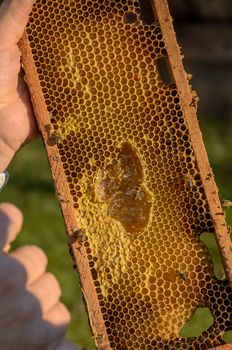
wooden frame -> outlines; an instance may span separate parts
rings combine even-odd
[[[72,209],[73,207],[72,199],[67,188],[65,176],[59,157],[59,150],[56,144],[52,145],[47,141],[48,137],[47,128],[50,123],[50,119],[30,48],[26,33],[25,32],[20,42],[20,47],[23,53],[22,60],[26,73],[25,79],[29,87],[32,101],[40,130],[42,134],[50,163],[53,177],[65,222],[75,260],[78,267],[83,292],[88,310],[91,325],[96,344],[99,350],[110,350],[111,348],[103,319],[99,302],[89,266],[88,260],[84,248],[81,243],[74,239],[75,232],[78,228],[78,223]],[[182,59],[173,28],[168,6],[166,0],[153,0],[153,6],[155,11],[163,34],[172,74],[180,96],[186,122],[188,126],[192,144],[208,202],[215,228],[216,236],[224,263],[227,276],[232,285],[232,247],[220,202],[217,188],[215,184],[212,171],[210,167],[200,131],[196,117],[196,110],[194,96],[189,85],[188,79],[183,67]],[[232,345],[224,345],[216,349],[227,350],[232,349]]]

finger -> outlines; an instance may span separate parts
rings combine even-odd
[[[29,98],[27,104],[26,97],[22,97],[22,99],[17,99],[14,104],[9,105],[8,107],[1,111],[0,116],[1,127],[0,132],[0,172],[3,172],[8,166],[15,154],[18,150],[27,140],[31,139],[36,136],[37,129],[35,121],[33,117],[32,107],[30,107]]]
[[[11,204],[7,203],[4,203],[0,205],[0,249],[4,249],[4,247],[8,245],[15,240],[16,237],[20,231],[22,227],[23,221],[23,216],[21,212],[18,208]]]
[[[60,327],[64,329],[64,335],[71,318],[68,310],[65,306],[65,305],[60,302],[58,302],[55,306],[44,315],[44,320],[48,321],[49,322],[54,326]]]
[[[3,248],[3,252],[8,253],[11,248],[11,245],[9,244],[5,245]]]
[[[55,277],[51,273],[47,273],[42,276],[35,282],[28,287],[27,290],[31,293],[39,300],[42,311],[42,315],[46,313],[54,307],[57,303],[61,295],[61,289],[59,284]]]
[[[19,81],[18,90],[14,93],[18,96],[15,98],[13,91],[14,82],[18,80],[18,74],[9,75],[11,78],[4,80],[5,76],[1,77],[1,69],[0,72],[0,79],[1,83],[0,90],[0,121],[1,125],[0,132],[0,172],[3,172],[8,166],[11,160],[14,156],[16,152],[25,142],[30,140],[39,134],[36,124],[27,86],[23,78],[23,73],[21,72],[19,76]],[[6,71],[9,72],[13,65],[9,66]],[[0,55],[0,68],[1,66],[1,53]]]
[[[26,285],[29,286],[35,282],[37,280],[45,273],[47,264],[47,258],[44,252],[39,248],[35,246],[23,246],[10,253],[9,256],[14,259],[21,264],[24,268],[27,274],[27,281]]]
[[[28,16],[33,6],[34,0],[25,0],[21,1],[17,0],[4,0],[0,8],[0,50],[9,48],[17,44],[22,35],[28,20]]]
[[[80,348],[75,346],[74,344],[70,342],[65,339],[63,341],[58,348],[55,349],[58,350],[81,350]]]
[[[32,347],[26,347],[26,349],[48,349],[53,350],[57,349],[58,345],[63,341],[67,328],[68,324],[70,321],[70,317],[69,313],[66,308],[63,304],[59,302],[40,320],[42,321],[38,323],[38,320],[32,323],[30,327],[30,334],[27,333],[26,337],[31,337],[31,341]]]
[[[56,345],[55,349],[62,341],[64,337],[67,330],[68,325],[70,321],[70,314],[66,307],[60,302],[58,302],[51,310],[44,315],[43,320],[45,321],[49,328],[53,329],[53,339],[56,339]]]
[[[27,279],[27,275],[25,270],[23,266],[16,261],[15,259],[11,259],[9,254],[5,254],[1,253],[0,256],[0,295],[1,295],[8,296],[12,298],[13,298],[23,290],[25,290],[25,286]],[[0,296],[0,300],[1,300],[1,296]],[[14,297],[11,296],[14,295]],[[1,316],[0,319],[1,321]]]

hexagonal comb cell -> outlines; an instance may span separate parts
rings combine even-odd
[[[227,279],[217,280],[214,276],[210,255],[199,237],[202,232],[214,233],[214,222],[203,179],[186,114],[182,96],[172,77],[169,83],[163,81],[157,62],[168,57],[168,48],[158,21],[151,13],[151,3],[135,0],[83,0],[79,1],[63,0],[37,0],[33,8],[22,46],[25,70],[39,124],[44,136],[53,171],[72,244],[74,256],[79,266],[81,279],[98,348],[119,350],[134,349],[142,350],[161,349],[208,349],[225,343],[222,335],[231,330],[232,292]],[[181,337],[178,332],[191,318],[198,307],[207,308],[213,318],[213,324],[197,336]],[[101,330],[96,333],[97,322],[93,307],[97,308],[102,324]],[[71,216],[76,220],[78,228],[72,231],[70,224]],[[89,288],[86,282],[86,275],[90,276]]]

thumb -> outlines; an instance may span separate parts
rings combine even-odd
[[[28,16],[32,8],[34,0],[22,0],[24,1],[16,0],[4,0],[0,8],[0,35],[1,41],[0,50],[9,48],[18,43],[18,42],[21,37],[26,26],[28,20]]]
[[[6,246],[12,243],[16,237],[21,229],[23,221],[23,217],[21,212],[18,208],[11,204],[7,203],[4,203],[0,204],[0,251]]]

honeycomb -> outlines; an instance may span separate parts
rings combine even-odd
[[[232,329],[232,291],[226,278],[219,280],[214,277],[211,258],[206,248],[200,240],[200,234],[204,232],[214,232],[214,226],[192,146],[178,91],[174,83],[166,85],[159,74],[158,61],[168,56],[158,21],[143,15],[144,2],[136,0],[37,0],[33,8],[26,32],[50,121],[45,142],[58,149],[58,160],[62,165],[68,190],[73,202],[73,209],[79,225],[75,238],[80,241],[90,269],[111,349],[117,350],[136,349],[140,350],[163,349],[207,349],[224,344],[222,337],[225,332]],[[212,326],[197,337],[180,338],[179,333],[198,307],[208,307],[215,321]]]

